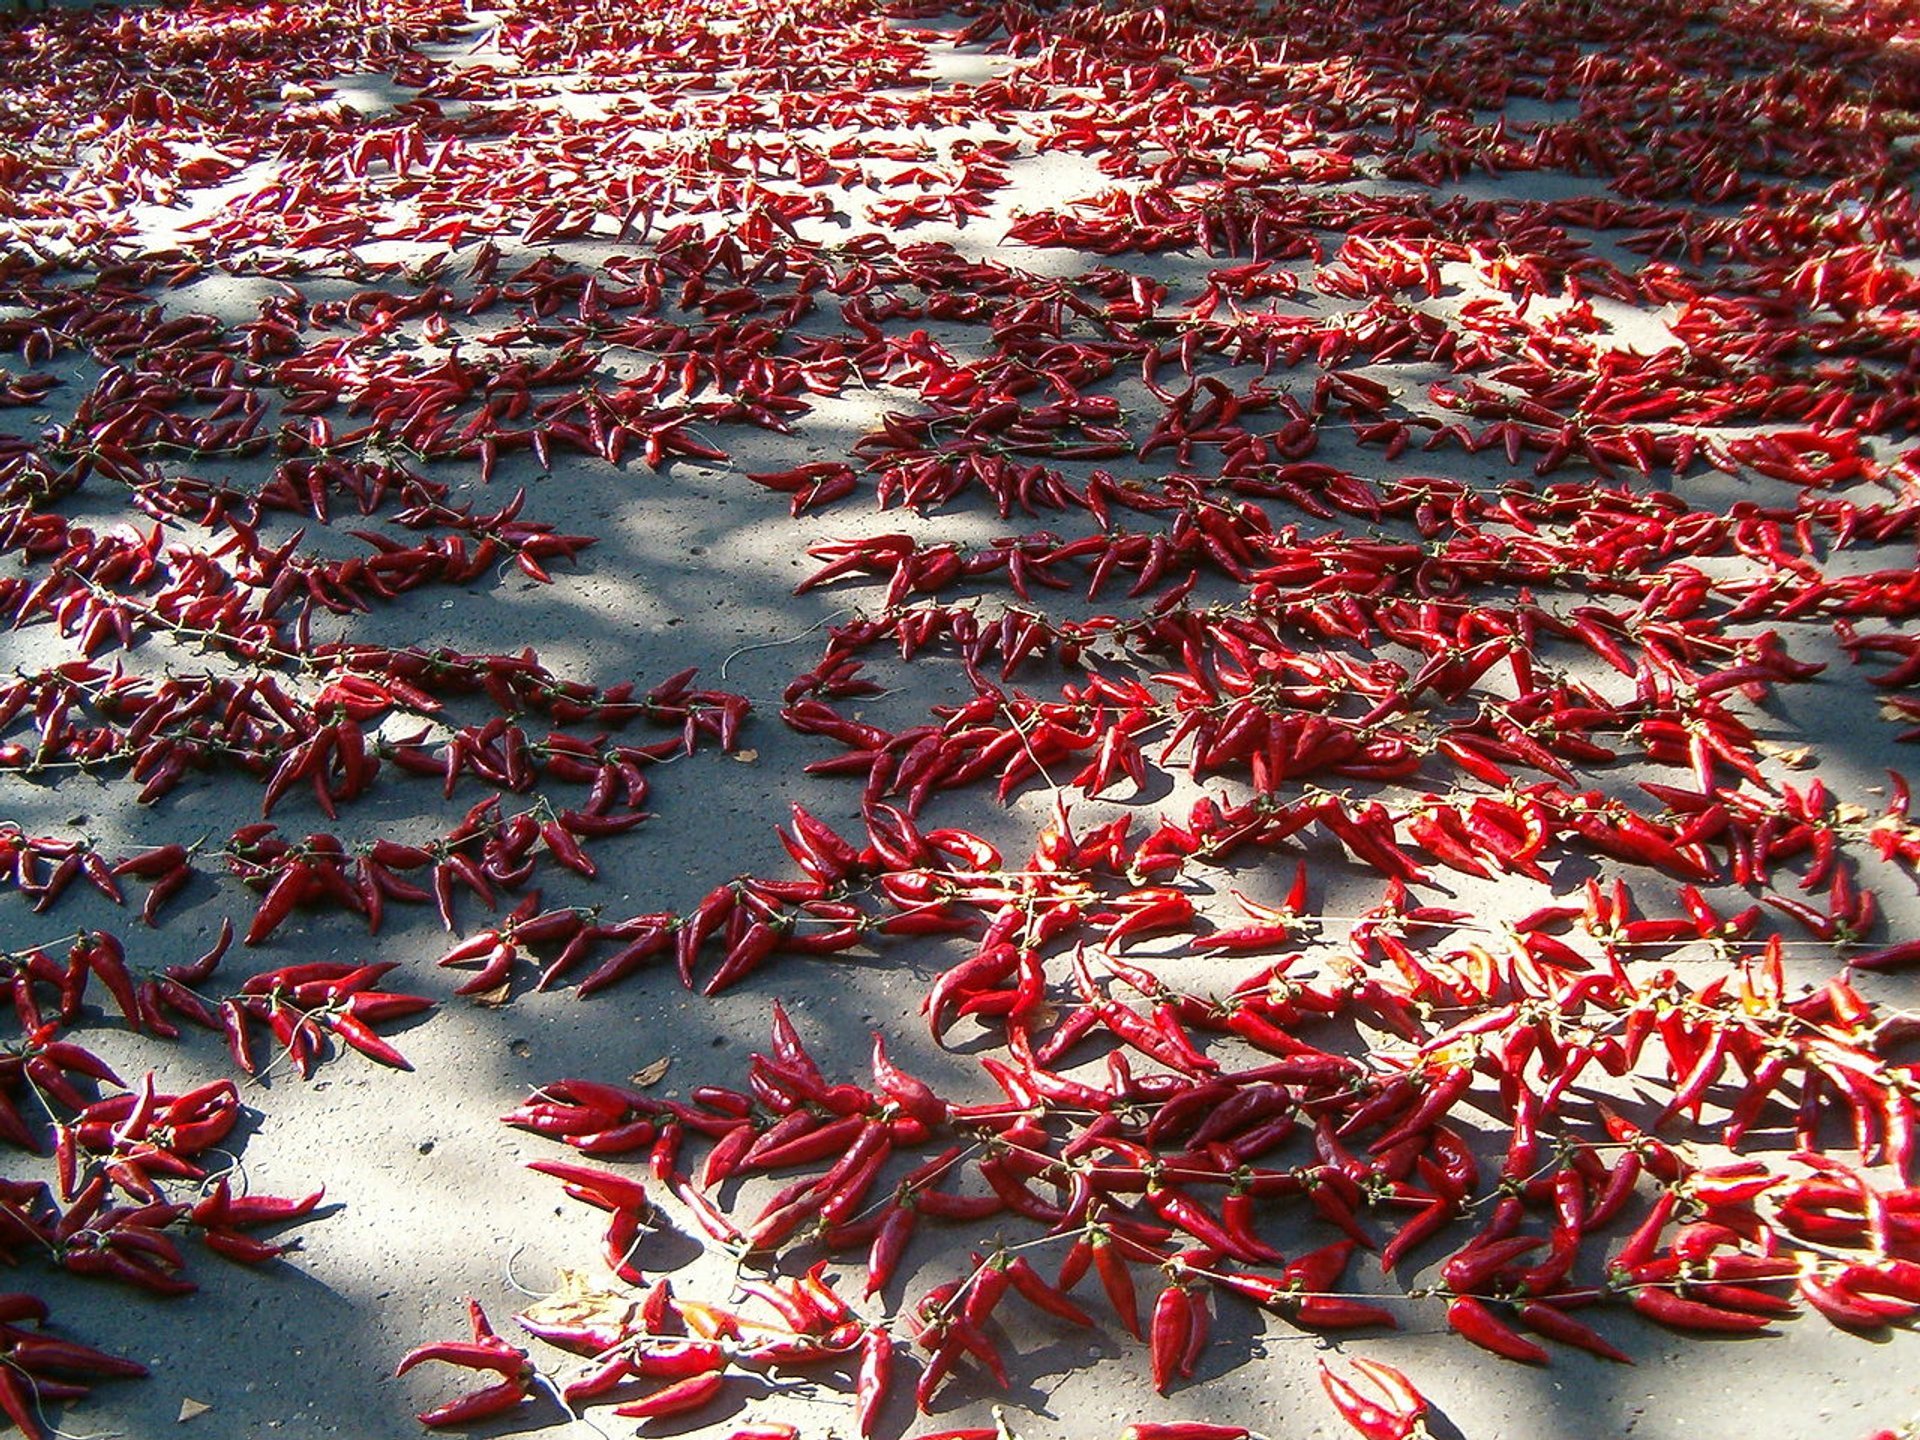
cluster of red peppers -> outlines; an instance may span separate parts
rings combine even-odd
[[[179,1237],[194,1233],[216,1255],[247,1265],[263,1264],[295,1248],[250,1233],[295,1222],[320,1204],[321,1192],[295,1198],[237,1192],[225,1167],[208,1170],[206,1156],[224,1156],[243,1107],[234,1081],[219,1079],[175,1095],[160,1091],[151,1070],[130,1088],[94,1050],[62,1035],[91,1022],[88,987],[97,980],[128,1029],[166,1040],[181,1037],[181,1021],[213,1032],[225,1027],[237,1058],[253,1071],[248,1022],[265,1023],[292,1064],[307,1074],[331,1039],[389,1064],[406,1065],[396,1049],[373,1030],[373,1021],[426,1009],[430,999],[371,989],[392,964],[298,963],[255,974],[228,998],[214,999],[213,977],[234,936],[228,924],[206,954],[147,972],[130,963],[119,939],[107,931],[83,931],[63,943],[40,944],[4,955],[21,1036],[0,1054],[0,1138],[18,1152],[51,1158],[50,1177],[0,1180],[0,1252],[11,1266],[37,1260],[72,1274],[115,1281],[154,1296],[175,1297],[196,1291]],[[0,1300],[7,1364],[0,1371],[0,1409],[28,1437],[42,1436],[45,1404],[84,1398],[89,1380],[145,1375],[145,1366],[16,1323],[47,1319],[47,1304],[27,1292]]]
[[[242,1108],[235,1082],[126,1084],[78,1032],[102,1022],[161,1040],[218,1036],[237,1071],[312,1070],[331,1053],[408,1067],[385,1025],[433,1004],[390,984],[409,959],[286,960],[226,981],[230,957],[349,920],[378,938],[389,905],[432,906],[462,995],[505,1001],[523,965],[584,997],[665,969],[708,996],[852,952],[929,961],[929,1038],[965,1037],[979,1084],[943,1095],[873,1044],[871,1086],[828,1077],[777,1003],[771,1051],[684,1101],[576,1075],[547,1083],[506,1118],[581,1153],[533,1165],[607,1218],[598,1249],[632,1302],[572,1329],[531,1307],[520,1325],[585,1365],[563,1375],[471,1314],[471,1337],[410,1352],[493,1377],[419,1418],[464,1426],[551,1398],[643,1420],[701,1413],[792,1376],[845,1378],[863,1437],[1014,1374],[999,1306],[1136,1335],[1162,1394],[1217,1367],[1213,1307],[1237,1297],[1312,1332],[1386,1331],[1424,1311],[1494,1355],[1544,1364],[1553,1345],[1627,1362],[1621,1309],[1686,1332],[1757,1333],[1806,1309],[1867,1334],[1920,1315],[1920,1190],[1912,1182],[1919,1030],[1889,975],[1920,962],[1880,893],[1920,865],[1906,781],[1866,798],[1773,737],[1850,660],[1907,742],[1920,736],[1920,473],[1915,256],[1913,17],[1899,4],[1620,3],[919,3],[761,7],[750,23],[707,0],[507,0],[477,36],[452,0],[185,4],[14,17],[0,32],[0,356],[0,617],[26,657],[0,687],[0,777],[23,788],[91,776],[123,798],[141,848],[0,820],[0,881],[29,913],[136,902],[148,927],[212,896],[253,895],[198,960],[155,965],[109,928],[10,934],[0,958],[20,1032],[0,1057],[0,1135],[29,1168],[0,1182],[0,1253],[173,1296],[194,1288],[177,1234],[254,1265],[289,1248],[250,1233],[305,1217],[321,1199],[250,1196],[212,1162]],[[377,621],[417,623],[428,595],[564,584],[597,553],[562,495],[570,475],[730,469],[738,435],[788,436],[879,395],[850,440],[740,477],[740,498],[817,518],[853,496],[918,515],[811,542],[799,589],[860,605],[776,698],[668,679],[589,684],[520,652],[383,643]],[[609,915],[590,889],[651,811],[658,765],[740,746],[755,707],[822,750],[805,769],[851,782],[835,815],[794,804],[780,838],[798,873],[723,881],[694,907]],[[142,1367],[41,1330],[45,1305],[0,1295],[0,1410],[31,1436],[52,1404]],[[1328,1399],[1366,1440],[1419,1436],[1429,1404],[1392,1365],[1356,1358],[1357,1382],[1321,1367]],[[766,1275],[722,1307],[648,1272],[647,1236],[669,1222]],[[199,776],[259,789],[258,816],[221,839],[173,834],[174,792]],[[933,1227],[953,1227],[968,1264],[921,1290],[907,1261]],[[1137,1420],[1131,1440],[1243,1440],[1239,1424]],[[391,797],[451,813],[403,837],[369,815]],[[334,87],[372,72],[412,95],[367,113]],[[1039,161],[1098,175],[1016,210]],[[1049,526],[961,541],[938,522],[973,513]],[[954,51],[988,61],[977,80],[928,80]],[[793,1440],[793,1425],[749,1420],[734,1440]],[[607,104],[556,110],[552,75]],[[200,287],[242,278],[241,312]]]

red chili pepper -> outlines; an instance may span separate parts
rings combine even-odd
[[[1399,1329],[1399,1319],[1388,1309],[1365,1302],[1334,1296],[1308,1294],[1299,1299],[1294,1318],[1304,1328],[1324,1330],[1379,1327]]]
[[[646,1418],[680,1414],[703,1407],[716,1398],[725,1387],[726,1377],[721,1371],[716,1370],[675,1381],[638,1400],[615,1407],[614,1413],[625,1418]]]
[[[1716,1306],[1654,1286],[1640,1286],[1633,1290],[1630,1301],[1635,1310],[1662,1323],[1684,1330],[1742,1333],[1759,1331],[1771,1324],[1773,1317],[1767,1314]]]
[[[889,1284],[918,1219],[918,1206],[911,1202],[895,1204],[887,1208],[873,1233],[867,1263],[866,1295],[875,1294]]]
[[[891,1335],[884,1326],[870,1325],[863,1331],[861,1342],[861,1356],[856,1379],[856,1427],[861,1437],[871,1436],[878,1426],[890,1387],[894,1345]]]
[[[1176,1282],[1165,1287],[1155,1303],[1150,1326],[1150,1352],[1152,1381],[1158,1393],[1166,1393],[1177,1365],[1188,1350],[1194,1325],[1194,1302],[1191,1294],[1184,1285]]]
[[[374,1032],[363,1020],[348,1012],[340,1011],[327,1014],[319,1022],[358,1052],[395,1069],[410,1071],[413,1067],[403,1054],[389,1042]]]
[[[1589,1327],[1574,1320],[1548,1300],[1528,1300],[1520,1304],[1517,1313],[1521,1322],[1541,1335],[1618,1363],[1635,1364],[1630,1356],[1608,1342]]]
[[[1549,1357],[1544,1348],[1522,1336],[1496,1317],[1484,1303],[1470,1296],[1458,1296],[1447,1304],[1448,1326],[1474,1343],[1499,1355],[1526,1363],[1546,1364]]]
[[[1090,1235],[1091,1258],[1108,1298],[1121,1322],[1136,1339],[1143,1339],[1134,1285],[1130,1271],[1115,1241],[1103,1232],[1096,1231]],[[1063,1280],[1061,1289],[1070,1288]]]
[[[1540,1236],[1517,1236],[1494,1239],[1477,1236],[1456,1252],[1442,1267],[1442,1278],[1449,1289],[1461,1293],[1477,1291],[1494,1274],[1547,1242]]]

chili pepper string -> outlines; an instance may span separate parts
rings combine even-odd
[[[730,664],[742,655],[767,649],[778,648],[797,643],[833,623],[841,617],[852,612],[843,607],[832,611],[804,629],[788,636],[773,640],[735,647],[723,658],[716,672],[720,680],[725,681]]]
[[[250,1191],[249,1172],[243,1159],[238,1153],[212,1146],[206,1153],[221,1156],[229,1162],[225,1169],[208,1173],[200,1182],[196,1193],[203,1197],[224,1181],[236,1176],[240,1179],[240,1194],[243,1198]]]
[[[1414,1302],[1449,1297],[1450,1293],[1443,1284],[1429,1287],[1414,1287],[1397,1295],[1375,1291],[1327,1289],[1304,1289],[1289,1292],[1290,1297],[1300,1299],[1314,1298],[1355,1300],[1377,1303],[1400,1300]],[[950,1316],[960,1310],[967,1288],[992,1266],[994,1256],[981,1262],[960,1281],[957,1293],[935,1308],[930,1318]],[[1073,1240],[1072,1234],[1044,1236],[1013,1244],[1001,1243],[995,1254],[1016,1254]],[[1235,1278],[1228,1272],[1209,1269],[1204,1265],[1183,1259],[1180,1266],[1185,1273],[1218,1282]],[[1593,1300],[1605,1298],[1610,1292],[1603,1289],[1566,1291],[1566,1299]],[[1683,1279],[1661,1282],[1644,1282],[1645,1287],[1682,1291],[1688,1282]],[[1139,1258],[1160,1263],[1157,1253],[1141,1245]],[[1447,1327],[1437,1326],[1424,1330],[1412,1329],[1404,1333],[1444,1333]],[[1125,1237],[1116,1237],[1113,1243],[1123,1246],[1135,1245]],[[1302,1334],[1301,1339],[1324,1340],[1320,1335]],[[1838,1258],[1852,1259],[1843,1252],[1834,1252]]]

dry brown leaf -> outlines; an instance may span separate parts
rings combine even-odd
[[[630,1078],[633,1083],[642,1087],[650,1087],[659,1082],[666,1074],[671,1064],[671,1057],[662,1057],[632,1074]]]
[[[757,749],[749,748],[745,748],[732,752],[732,757],[737,763],[748,764],[756,763],[759,757]]]
[[[550,1294],[526,1307],[524,1313],[531,1323],[617,1332],[627,1331],[637,1319],[637,1303],[629,1296],[595,1287],[584,1271],[559,1269],[557,1288]]]
[[[511,996],[511,984],[509,980],[488,991],[475,993],[469,997],[475,1004],[490,1008],[501,1008],[509,1003]]]
[[[1803,769],[1813,761],[1813,749],[1811,745],[1788,747],[1769,741],[1761,740],[1756,742],[1756,747],[1762,755],[1769,757],[1790,768]]]
[[[213,1407],[209,1404],[186,1396],[182,1400],[176,1423],[184,1423],[192,1420],[210,1411]]]

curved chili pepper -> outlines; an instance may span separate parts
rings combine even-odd
[[[719,1369],[687,1377],[671,1383],[638,1400],[615,1407],[614,1414],[627,1418],[646,1418],[681,1414],[703,1407],[716,1398],[725,1387],[726,1377]]]
[[[1611,1344],[1589,1327],[1573,1319],[1549,1301],[1543,1299],[1522,1301],[1516,1312],[1521,1322],[1541,1335],[1617,1363],[1634,1364],[1633,1358]]]
[[[1496,1317],[1484,1303],[1470,1296],[1462,1295],[1450,1301],[1447,1308],[1447,1321],[1450,1328],[1472,1342],[1499,1355],[1526,1363],[1545,1364],[1549,1358],[1544,1348],[1522,1336]]]

